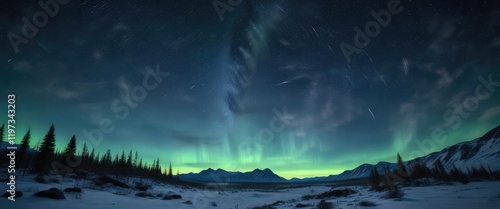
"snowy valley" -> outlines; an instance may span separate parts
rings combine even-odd
[[[482,137],[468,142],[463,142],[446,148],[441,151],[403,163],[409,168],[417,161],[431,168],[436,160],[440,160],[451,178],[452,167],[458,168],[465,173],[469,173],[466,181],[460,182],[447,179],[422,178],[404,182],[394,182],[398,194],[392,197],[384,179],[387,176],[379,175],[384,189],[372,189],[369,178],[375,167],[382,175],[385,169],[393,170],[399,168],[397,163],[380,162],[376,165],[364,164],[356,168],[337,175],[304,179],[295,178],[288,180],[278,176],[269,169],[256,169],[250,172],[230,172],[219,169],[208,169],[198,173],[181,174],[176,182],[168,183],[137,177],[104,176],[85,172],[77,172],[64,178],[54,174],[48,174],[42,181],[33,174],[22,174],[23,170],[17,170],[15,201],[4,198],[0,199],[1,203],[9,208],[41,208],[53,209],[70,207],[75,209],[84,208],[194,208],[198,209],[213,208],[253,208],[257,209],[288,208],[363,208],[367,207],[382,208],[496,208],[500,205],[500,181],[498,181],[498,168],[500,137],[500,128],[496,127]],[[473,168],[480,174],[479,167],[488,167],[485,176],[476,176],[470,173]],[[45,191],[51,193],[47,198],[37,197]],[[2,182],[9,182],[6,173],[2,173]],[[8,189],[4,183],[4,191]],[[3,197],[9,197],[7,192]]]

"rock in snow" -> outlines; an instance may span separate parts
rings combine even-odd
[[[39,197],[44,197],[54,199],[66,199],[64,193],[60,190],[56,188],[51,188],[51,189],[38,192],[34,194],[34,196]]]

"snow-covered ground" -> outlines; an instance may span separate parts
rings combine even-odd
[[[135,209],[161,209],[171,208],[175,209],[236,208],[240,209],[271,204],[277,201],[284,201],[275,208],[294,208],[298,203],[309,204],[308,208],[314,208],[319,203],[320,199],[302,200],[301,196],[320,194],[333,188],[325,186],[316,186],[270,191],[252,189],[238,190],[212,191],[167,185],[155,185],[148,191],[154,196],[171,192],[182,195],[182,199],[172,200],[163,200],[159,197],[136,197],[137,190],[120,188],[109,185],[99,190],[84,188],[93,184],[89,181],[84,181],[68,179],[61,184],[41,184],[34,182],[32,176],[28,176],[23,179],[19,179],[16,183],[18,190],[24,192],[24,196],[13,202],[5,198],[0,199],[1,208],[26,209],[36,208],[41,209],[78,209],[82,208],[103,209],[117,208],[122,209],[130,208]],[[500,182],[473,182],[465,185],[461,184],[420,187],[406,187],[401,189],[406,193],[404,197],[399,201],[381,198],[386,192],[371,192],[365,187],[356,186],[348,187],[359,192],[346,197],[326,199],[327,202],[332,202],[335,208],[366,208],[358,205],[360,201],[367,200],[373,202],[377,205],[370,208],[397,208],[401,209],[408,208],[434,208],[495,209],[500,208]],[[62,189],[80,185],[85,191],[80,195],[65,193],[66,200],[56,200],[32,196],[37,191],[44,190],[54,187]],[[5,191],[7,187],[3,181],[1,187]],[[191,204],[185,202],[190,200]]]
[[[456,183],[453,185],[444,185],[421,187],[406,187],[402,188],[405,194],[401,200],[387,199],[382,198],[387,192],[371,192],[365,187],[352,187],[360,192],[347,197],[343,197],[332,199],[328,201],[334,203],[334,208],[342,208],[346,209],[353,208],[367,208],[356,205],[361,201],[365,200],[373,202],[378,206],[368,208],[401,209],[411,208],[414,209],[428,209],[432,208],[439,209],[472,209],[496,209],[500,208],[500,182],[473,182],[466,185]]]

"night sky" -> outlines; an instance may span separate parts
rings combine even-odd
[[[195,172],[211,167],[234,171],[248,171],[257,168],[269,168],[285,178],[336,174],[364,163],[393,162],[398,151],[405,160],[433,152],[456,143],[475,139],[500,123],[500,9],[498,1],[408,1],[392,2],[396,12],[385,27],[376,22],[370,11],[388,10],[388,0],[364,2],[318,0],[308,1],[260,0],[244,2],[234,5],[221,1],[229,9],[219,16],[211,0],[178,1],[134,0],[123,1],[71,0],[52,15],[33,37],[23,37],[23,16],[32,23],[34,15],[43,10],[35,1],[2,1],[0,17],[0,93],[4,99],[1,106],[7,106],[7,94],[15,92],[18,142],[27,130],[32,129],[32,147],[44,136],[51,124],[55,124],[58,149],[62,149],[74,133],[81,148],[82,142],[102,153],[111,148],[113,154],[135,150],[149,162],[159,156],[163,167],[171,161],[174,168],[182,173]],[[355,44],[356,26],[365,33],[365,25],[372,24],[370,30],[377,29],[374,22],[381,31],[372,32],[368,42]],[[357,48],[346,60],[341,43]],[[102,132],[103,140],[94,141],[96,131]],[[0,118],[7,122],[6,111],[0,111]],[[43,17],[39,15],[39,25],[43,24]]]

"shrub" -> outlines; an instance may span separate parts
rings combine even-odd
[[[137,195],[135,196],[142,197],[153,197],[153,195],[151,193],[147,192],[140,192],[135,194]]]
[[[358,193],[357,192],[357,191],[347,188],[345,189],[340,189],[332,190],[316,195],[306,195],[301,198],[305,200],[314,199],[322,199],[334,197],[346,197],[352,194]]]
[[[297,203],[295,207],[297,208],[301,208],[313,206],[309,204],[298,203],[298,205]]]
[[[166,194],[163,198],[163,200],[167,200],[178,199],[182,199],[182,196],[178,194],[170,193]]]
[[[38,183],[46,184],[49,182],[42,176],[36,176],[34,179],[34,181]]]
[[[270,205],[266,205],[264,206],[254,207],[251,209],[276,209],[274,206]]]
[[[79,179],[84,179],[88,178],[89,175],[87,171],[77,170],[79,171],[75,171],[73,175],[70,177],[74,178]]]
[[[52,178],[48,180],[49,182],[58,184],[62,182],[58,179]]]
[[[329,202],[324,201],[326,200],[321,200],[319,204],[317,206],[318,209],[333,209],[333,203]]]
[[[395,188],[391,190],[391,189],[388,190],[385,196],[385,198],[390,199],[396,199],[400,200],[404,195],[404,192],[397,187],[393,187]]]
[[[150,187],[151,189],[151,185],[148,185],[142,182],[137,182],[136,184],[135,182],[134,188],[140,191],[147,191]]]
[[[381,182],[380,177],[380,175],[377,170],[376,166],[374,166],[370,174],[370,179],[371,189],[369,190],[376,190],[378,189]]]
[[[383,185],[380,185],[376,187],[372,187],[371,186],[370,191],[380,192],[383,191],[387,189],[387,186]]]
[[[107,183],[110,183],[116,186],[124,188],[130,188],[126,183],[122,182],[107,176],[102,176],[96,179],[95,180],[95,181],[97,185],[103,185]]]
[[[63,192],[56,188],[51,188],[51,189],[38,192],[34,194],[34,196],[39,197],[44,197],[54,199],[66,199],[63,193]]]
[[[373,202],[365,200],[361,201],[357,204],[360,206],[369,207],[375,206],[377,205]]]
[[[62,191],[67,192],[71,192],[78,193],[82,192],[82,189],[77,187],[72,187],[74,188],[67,188]]]

